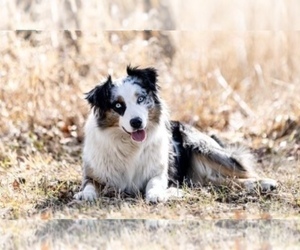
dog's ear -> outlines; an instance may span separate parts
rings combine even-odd
[[[152,91],[157,91],[158,88],[157,83],[157,79],[158,75],[156,69],[154,68],[148,68],[140,69],[137,67],[131,67],[129,64],[127,67],[127,74],[130,76],[134,76],[140,79],[142,82],[143,87]]]
[[[111,89],[113,85],[111,80],[111,76],[109,75],[106,81],[101,85],[96,86],[96,87],[87,93],[86,94],[86,98],[92,107],[96,106],[102,110],[105,110],[109,108],[109,104]]]

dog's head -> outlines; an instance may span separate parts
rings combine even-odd
[[[118,127],[131,136],[133,141],[142,142],[147,138],[147,132],[149,132],[153,126],[159,123],[161,112],[161,103],[158,95],[157,76],[157,71],[153,68],[140,69],[129,66],[127,68],[127,76],[113,81],[112,80],[110,75],[105,82],[88,92],[86,98],[94,109],[95,114],[99,127],[102,129],[114,127]]]

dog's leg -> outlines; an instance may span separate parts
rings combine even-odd
[[[242,171],[239,169],[237,170],[235,165],[231,166],[225,166],[216,162],[209,160],[205,157],[197,155],[194,155],[193,159],[193,174],[192,178],[191,178],[193,182],[199,182],[203,184],[209,182],[219,185],[227,185],[236,184],[236,186],[244,188],[248,191],[256,191],[256,190],[264,192],[275,190],[277,187],[277,183],[275,180],[268,178],[263,178],[257,175],[252,169],[248,170],[246,167],[244,171]]]
[[[191,178],[193,182],[199,182],[203,184],[207,182],[211,182],[218,185],[229,185],[234,184],[239,187],[245,188],[248,192],[257,190],[264,192],[275,190],[277,186],[277,182],[272,179],[259,177],[253,170],[245,167],[243,171],[243,164],[237,168],[235,164],[231,165],[227,165],[228,162],[230,163],[231,161],[224,161],[223,163],[218,161],[216,162],[204,156],[197,153],[193,155],[193,175]]]
[[[88,177],[91,173],[92,172],[88,164],[84,162],[83,167],[83,176],[82,183],[80,189],[80,190],[76,195],[75,193],[74,197],[76,200],[80,200],[93,201],[97,199],[98,195],[99,183],[92,179],[93,178]]]
[[[146,187],[146,201],[147,203],[151,202],[155,203],[160,202],[165,202],[168,198],[167,190],[168,180],[166,176],[157,176],[149,180]]]
[[[83,190],[74,195],[74,198],[78,200],[81,200],[92,201],[96,200],[97,196],[96,188],[95,187],[92,183],[88,183]]]

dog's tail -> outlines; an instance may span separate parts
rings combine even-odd
[[[194,167],[198,174],[202,178],[207,178],[211,180],[229,177],[246,178],[256,177],[254,170],[254,158],[250,151],[243,147],[239,146],[225,146],[217,137],[210,137],[202,133],[196,129],[186,124],[180,124],[180,129],[182,137],[183,147],[192,152]]]

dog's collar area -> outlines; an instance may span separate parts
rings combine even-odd
[[[146,131],[143,129],[137,130],[132,132],[128,132],[124,127],[122,127],[125,132],[130,135],[132,140],[136,142],[141,142],[145,141],[145,140],[147,137]]]

